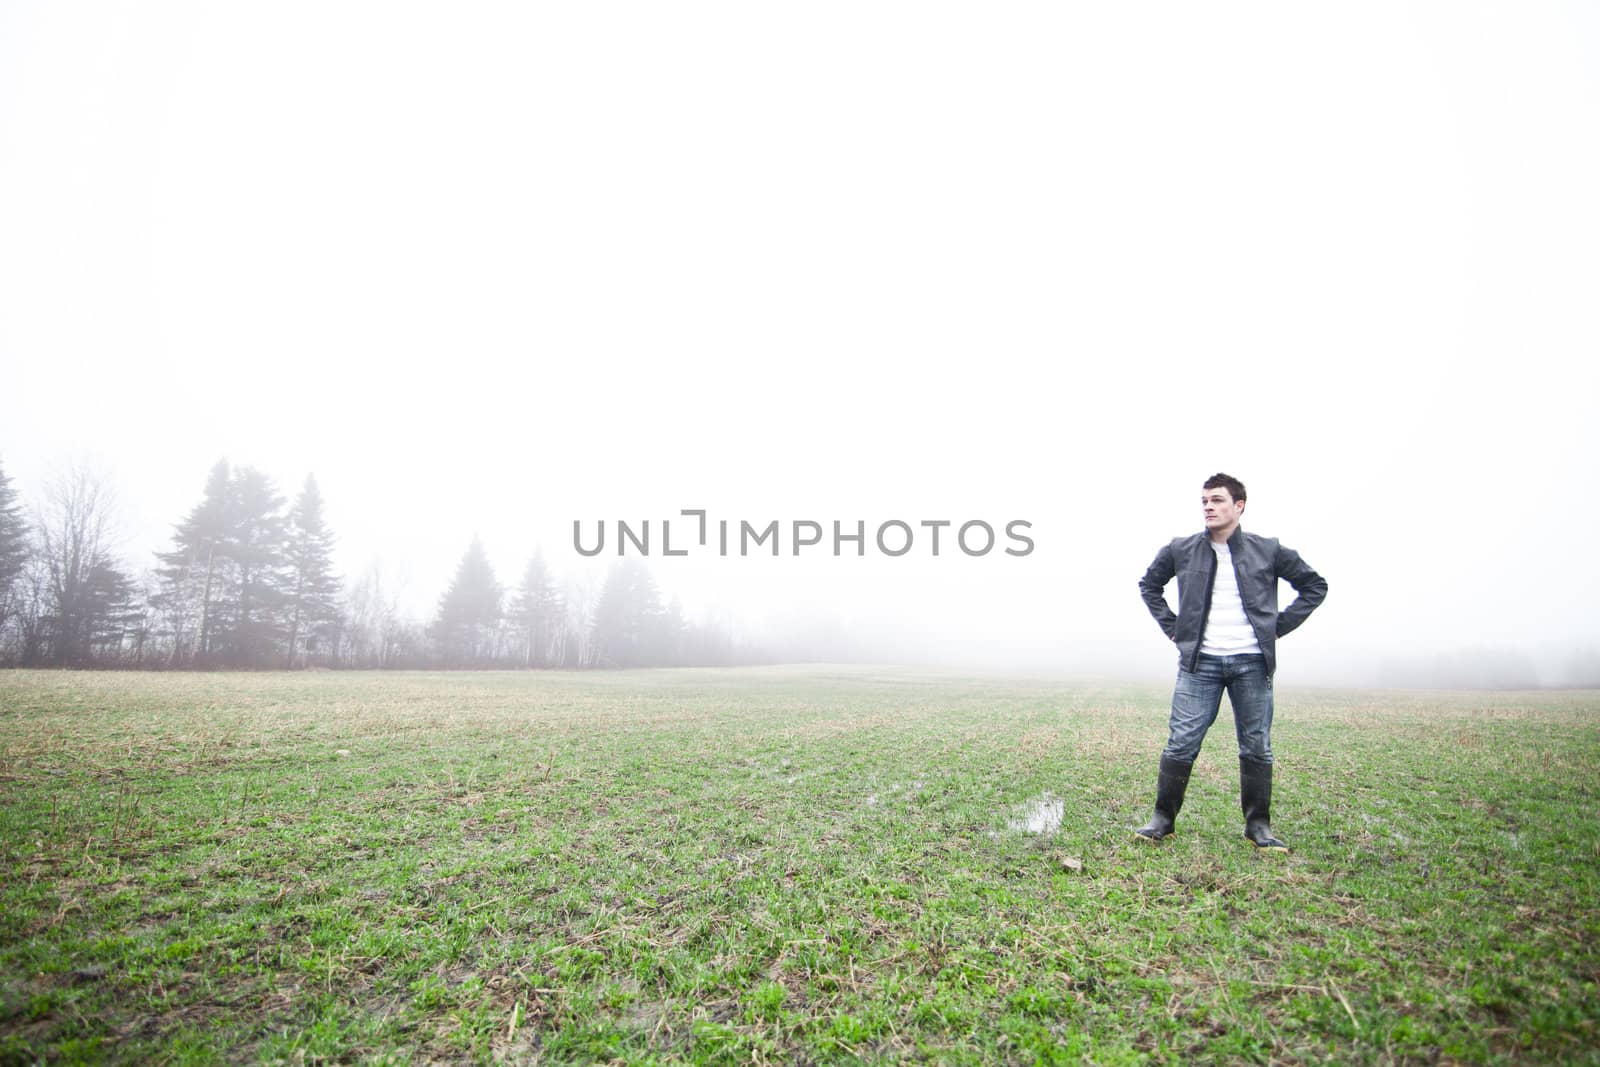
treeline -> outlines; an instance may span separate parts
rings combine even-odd
[[[413,619],[401,611],[396,591],[377,566],[348,584],[336,571],[332,557],[335,542],[316,481],[309,476],[290,503],[267,476],[248,466],[233,467],[224,459],[211,470],[199,502],[175,527],[171,546],[135,574],[113,551],[113,497],[105,479],[80,465],[51,480],[31,516],[0,465],[0,665],[149,668],[590,668],[707,665],[764,662],[759,650],[736,646],[728,631],[687,622],[676,600],[664,605],[643,562],[625,559],[612,568],[596,597],[583,586],[561,586],[536,550],[512,589],[502,587],[479,540],[472,538],[431,621]]]

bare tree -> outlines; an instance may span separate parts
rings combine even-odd
[[[44,565],[49,660],[59,664],[85,663],[94,647],[108,644],[107,635],[121,625],[132,604],[132,585],[115,563],[112,554],[114,493],[105,474],[77,461],[53,477],[44,490],[45,502],[35,522],[39,557]]]
[[[392,575],[381,559],[375,558],[361,575],[349,585],[344,600],[344,625],[341,632],[340,659],[350,667],[364,668],[393,666],[400,655],[413,641],[407,622],[401,617],[400,600],[405,584],[403,578]]]
[[[588,667],[593,665],[593,644],[591,640],[594,620],[594,608],[596,597],[595,581],[592,576],[584,574],[566,581],[563,591],[563,598],[567,607],[566,617],[561,636],[561,654],[555,661],[569,667]]]
[[[380,564],[376,560],[347,587],[344,603],[345,624],[341,633],[340,659],[349,666],[359,668],[373,665],[373,651],[381,633],[382,576]]]
[[[30,550],[15,583],[11,625],[15,650],[13,659],[24,664],[34,664],[43,661],[48,634],[48,573],[43,559],[36,550]]]

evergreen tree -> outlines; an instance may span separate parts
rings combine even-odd
[[[566,609],[540,553],[536,552],[529,561],[516,592],[511,617],[523,646],[523,666],[528,667],[542,667],[547,665],[552,640]]]
[[[173,551],[158,554],[161,591],[154,601],[164,614],[174,643],[174,658],[241,666],[277,664],[285,634],[284,617],[288,580],[285,559],[285,522],[281,510],[284,502],[267,476],[248,466],[231,469],[224,459],[212,468],[201,503],[175,528]]]
[[[592,651],[596,665],[604,667],[632,667],[658,663],[660,620],[663,614],[658,593],[648,570],[639,559],[625,559],[611,568],[594,609]]]
[[[231,579],[232,563],[227,551],[237,514],[231,471],[225,458],[211,468],[202,500],[174,530],[174,547],[170,552],[156,554],[161,564],[157,571],[160,590],[152,601],[166,619],[175,662],[208,661],[212,652],[213,634],[217,629],[218,590]]]
[[[281,511],[284,502],[268,477],[251,467],[241,467],[233,478],[236,511],[231,540],[225,543],[235,566],[234,583],[225,591],[233,622],[224,647],[225,661],[238,666],[257,666],[279,663],[278,653],[285,634],[284,615],[289,581],[285,559],[285,521]]]
[[[314,477],[308,476],[288,518],[285,557],[287,571],[288,665],[294,668],[302,643],[307,654],[331,654],[341,616],[340,605],[341,581],[334,573],[331,557],[334,539],[324,522],[322,497]]]
[[[18,496],[4,470],[0,466],[0,630],[3,630],[13,610],[15,588],[29,555],[28,528]]]
[[[491,660],[495,651],[495,629],[500,618],[502,591],[480,541],[475,535],[458,566],[451,584],[441,599],[438,612],[428,632],[447,665],[481,665]]]
[[[83,587],[78,612],[82,620],[81,631],[85,649],[93,658],[116,659],[121,657],[125,644],[133,640],[143,620],[143,613],[134,582],[108,559],[103,556],[91,568]]]
[[[674,595],[664,612],[657,615],[650,633],[649,659],[654,663],[664,665],[685,665],[687,625],[679,599]]]

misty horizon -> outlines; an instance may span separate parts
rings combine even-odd
[[[715,572],[680,556],[662,555],[667,544],[636,536],[617,536],[604,554],[585,556],[574,541],[553,552],[534,544],[518,563],[510,552],[488,553],[489,539],[473,532],[463,543],[484,543],[508,609],[521,567],[536,554],[548,564],[576,628],[593,626],[592,610],[609,573],[624,560],[644,564],[658,590],[662,607],[681,612],[687,622],[723,631],[747,662],[820,662],[906,664],[1013,673],[1156,680],[1171,672],[1170,650],[1140,605],[1129,627],[1127,604],[1116,605],[1120,630],[1065,640],[1047,624],[1031,631],[982,615],[960,624],[952,615],[969,615],[980,601],[968,597],[954,613],[898,612],[892,594],[908,576],[890,574],[883,565],[902,557],[890,556],[870,567],[864,537],[857,554],[800,556],[805,546],[766,539],[757,553],[718,553],[717,537],[709,533],[704,548],[739,583],[762,583],[763,596],[734,604],[712,601],[698,582]],[[1577,641],[1514,644],[1472,643],[1371,651],[1290,638],[1291,666],[1279,675],[1297,684],[1358,687],[1474,688],[1592,687],[1600,683],[1600,649]],[[426,581],[418,581],[415,561],[389,559],[341,544],[334,529],[337,558],[356,562],[339,570],[343,603],[356,595],[388,598],[402,622],[422,633],[434,619],[458,558],[433,569]],[[948,556],[927,556],[916,583],[961,586],[989,576],[976,568],[985,556],[958,552]],[[153,588],[156,554],[172,549],[171,541],[151,547],[148,564],[141,565],[122,537],[115,557],[134,577]],[[853,586],[850,597],[817,597],[818,586]],[[40,523],[43,510],[30,500],[31,522]],[[931,568],[954,566],[947,583]],[[830,577],[817,561],[845,568]],[[1036,594],[1042,602],[1053,592],[1045,585]],[[1367,660],[1355,670],[1349,660],[1361,656]],[[614,520],[618,530],[628,528],[628,519]],[[1284,586],[1282,607],[1294,592]],[[809,520],[791,520],[794,531]],[[1130,580],[1127,600],[1137,594]]]

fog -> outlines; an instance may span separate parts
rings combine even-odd
[[[1292,684],[1598,684],[1595,359],[1600,350],[1600,16],[1593,5],[1116,6],[1108,10],[891,4],[376,5],[16,4],[0,12],[0,462],[30,503],[62,463],[93,463],[117,488],[123,558],[148,567],[221,458],[268,472],[287,496],[316,474],[347,579],[379,565],[425,619],[475,534],[509,586],[536,548],[564,582],[597,584],[616,555],[615,523],[652,524],[650,571],[690,618],[722,620],[754,641],[836,644],[839,655],[997,670],[1165,677],[1174,660],[1135,583],[1163,542],[1200,529],[1200,483],[1225,470],[1249,486],[1244,528],[1281,538],[1329,580],[1327,603],[1279,647],[1279,681]],[[715,522],[781,530],[780,555],[717,551]],[[952,538],[974,519],[997,531],[994,550],[969,556]],[[904,556],[885,555],[874,534],[896,520],[914,534]],[[793,555],[794,522],[813,521],[831,536]],[[614,537],[591,559],[573,541],[605,521]],[[688,510],[704,510],[713,536],[691,544]],[[1032,550],[1009,556],[1011,522],[1022,521]],[[833,554],[833,523],[867,539]],[[687,555],[661,553],[662,522]],[[938,556],[925,535],[947,520]]]

